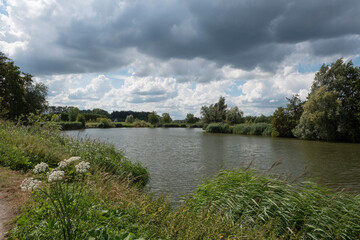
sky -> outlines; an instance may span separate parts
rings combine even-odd
[[[45,83],[49,89],[48,99],[49,105],[64,106],[76,106],[82,109],[102,108],[110,112],[123,110],[167,112],[175,119],[183,119],[188,112],[200,116],[200,107],[217,102],[220,96],[224,96],[229,107],[237,106],[247,115],[271,114],[277,107],[286,105],[286,98],[296,94],[305,99],[316,73],[323,63],[330,64],[342,56],[345,61],[353,60],[354,65],[360,65],[360,0],[228,0],[112,0],[0,0],[0,50],[16,63],[22,71],[33,75],[35,81]]]

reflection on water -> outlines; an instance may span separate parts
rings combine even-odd
[[[166,129],[158,128],[154,129],[146,128],[119,128],[117,129],[90,129],[75,131],[67,131],[66,134],[76,137],[87,137],[113,143],[116,147],[124,151],[131,160],[142,162],[149,170],[151,178],[150,187],[155,194],[161,193],[170,194],[172,201],[178,201],[180,196],[191,193],[203,178],[214,176],[220,169],[230,169],[238,167],[246,167],[251,163],[252,167],[260,171],[267,171],[275,161],[281,160],[282,164],[271,170],[271,173],[290,175],[294,178],[305,173],[310,177],[332,188],[344,187],[360,192],[360,144],[330,143],[278,138],[224,134],[208,134],[199,129]]]

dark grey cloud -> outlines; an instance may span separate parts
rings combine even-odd
[[[36,74],[77,73],[107,71],[131,64],[142,55],[147,55],[157,61],[167,61],[171,59],[190,59],[199,58],[214,62],[219,67],[226,65],[248,70],[258,67],[272,72],[286,57],[295,52],[297,43],[306,42],[310,44],[313,54],[320,56],[328,56],[336,53],[345,55],[351,53],[350,49],[358,49],[360,30],[360,0],[271,0],[244,0],[240,1],[192,0],[165,1],[157,0],[126,0],[124,1],[93,1],[83,13],[81,8],[73,15],[63,16],[65,24],[54,22],[55,26],[51,33],[56,40],[42,44],[44,40],[34,35],[29,41],[27,50],[17,55],[16,60],[26,71]],[[54,21],[51,14],[44,14],[37,21]],[[342,38],[347,39],[346,45],[337,40]],[[181,70],[173,68],[172,76]]]
[[[301,1],[288,1],[286,8],[278,18],[273,21],[271,29],[275,40],[281,42],[294,43],[304,41],[308,41],[331,38],[355,34],[360,34],[360,16],[359,12],[360,6],[360,1],[356,0],[303,0]]]
[[[315,55],[320,56],[342,55],[344,56],[349,55],[356,53],[360,54],[360,36],[352,35],[349,36],[334,38],[316,41],[312,44],[312,48]]]

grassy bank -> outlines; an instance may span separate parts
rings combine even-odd
[[[16,220],[16,226],[10,235],[10,239],[354,239],[360,236],[360,198],[349,194],[329,191],[312,183],[305,183],[295,186],[274,178],[263,176],[251,171],[237,170],[220,172],[215,178],[205,181],[197,189],[193,195],[188,197],[180,207],[173,209],[168,201],[163,197],[154,197],[143,189],[149,178],[147,171],[141,165],[132,163],[111,146],[91,141],[76,141],[60,135],[59,131],[50,126],[35,126],[30,127],[16,126],[7,122],[0,122],[0,164],[14,169],[26,171],[41,182],[40,187],[32,191],[32,196]],[[91,167],[87,173],[78,172],[79,162],[70,163],[63,170],[65,175],[62,182],[49,182],[49,175],[44,172],[36,173],[29,171],[42,161],[48,164],[46,171],[50,172],[64,159],[70,159],[71,156],[79,156],[82,161],[88,161]],[[56,206],[60,206],[58,212]]]

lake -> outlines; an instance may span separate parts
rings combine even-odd
[[[157,194],[163,193],[169,195],[170,200],[176,203],[180,200],[182,196],[193,192],[202,179],[213,176],[221,169],[245,168],[251,164],[251,168],[256,169],[262,173],[282,175],[291,179],[295,179],[306,173],[305,177],[301,177],[302,180],[310,178],[333,189],[346,188],[352,191],[360,192],[360,145],[347,143],[332,143],[300,140],[296,139],[249,136],[226,134],[214,134],[206,133],[201,129],[167,128],[114,128],[110,129],[89,129],[64,132],[68,135],[74,137],[97,139],[111,143],[121,150],[133,161],[138,161],[148,168],[151,178],[149,186],[151,191]],[[281,164],[268,171],[276,161],[281,161]]]

